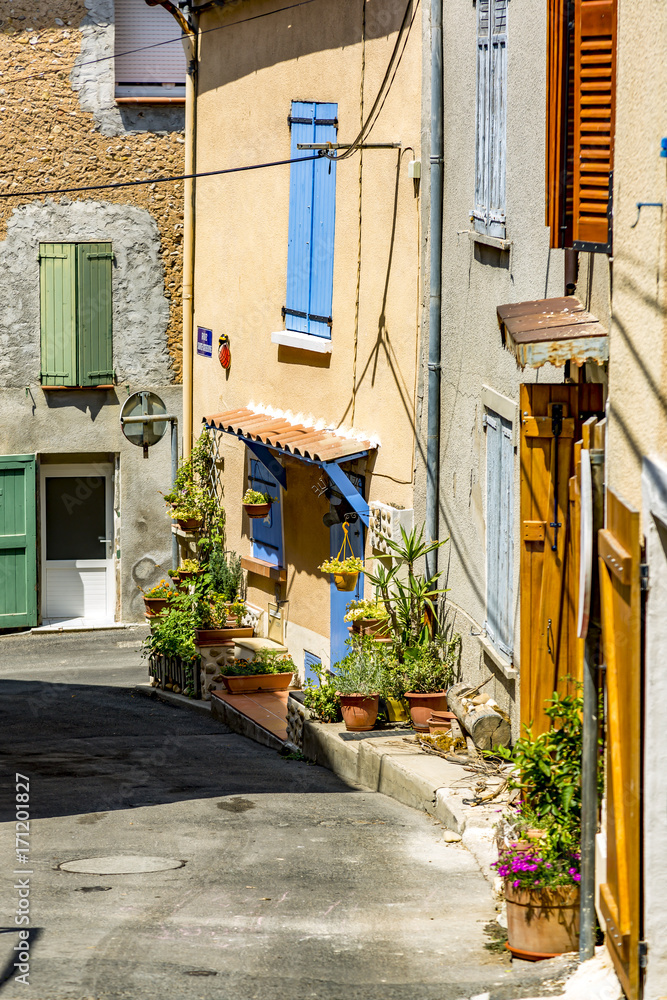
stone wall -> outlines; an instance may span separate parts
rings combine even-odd
[[[183,106],[132,105],[130,110],[116,108],[113,96],[113,44],[113,0],[63,0],[58,5],[46,0],[17,0],[0,8],[0,135],[4,158],[0,175],[0,195],[11,193],[18,196],[0,199],[0,240],[5,238],[8,223],[18,206],[45,200],[37,195],[21,197],[20,192],[111,183],[184,173]],[[57,204],[69,205],[62,198],[97,202],[100,221],[100,236],[90,235],[86,239],[106,239],[105,216],[118,216],[117,205],[141,209],[155,221],[152,239],[157,247],[163,272],[162,304],[157,307],[158,317],[164,308],[162,343],[168,349],[168,369],[158,381],[180,381],[181,371],[182,181],[52,197]],[[174,21],[174,36],[180,32]]]

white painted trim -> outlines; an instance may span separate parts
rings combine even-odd
[[[315,336],[294,331],[283,330],[271,333],[271,342],[276,344],[305,350],[317,353],[332,353],[332,343],[330,339]]]
[[[477,638],[485,654],[494,664],[505,677],[509,679],[514,679],[519,676],[518,671],[513,665],[511,661],[498,651],[487,637],[479,634]]]
[[[469,240],[474,243],[479,243],[493,247],[502,251],[506,251],[510,250],[513,244],[512,240],[505,239],[498,237],[490,236],[486,234],[475,231],[468,230]]]
[[[512,441],[513,447],[517,447],[519,426],[518,402],[501,394],[491,387],[483,384],[481,394],[481,398],[483,406],[494,411],[504,418],[512,423]]]
[[[49,566],[55,568],[95,569],[107,566],[107,604],[105,621],[114,621],[116,589],[115,572],[115,530],[113,504],[114,490],[113,476],[115,467],[110,463],[91,462],[84,464],[40,464],[41,550],[40,556],[41,570],[41,604],[44,611],[47,590],[46,577],[47,564],[46,553],[46,495],[45,482],[47,478],[96,476],[105,478],[106,535],[114,540],[111,544],[111,557],[106,560],[50,560]],[[54,621],[46,617],[43,621]]]

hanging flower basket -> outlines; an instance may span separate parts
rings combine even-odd
[[[327,560],[318,567],[321,571],[332,575],[337,590],[349,592],[355,589],[359,575],[364,570],[363,560],[354,555],[348,537],[348,524],[343,522],[343,542],[336,558]],[[349,556],[345,555],[345,548],[349,549]]]
[[[270,512],[272,503],[277,499],[272,497],[267,493],[263,493],[248,488],[243,497],[242,504],[245,511],[250,518],[266,518]]]

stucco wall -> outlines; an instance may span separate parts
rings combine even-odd
[[[3,152],[0,194],[125,181],[184,172],[183,107],[166,111],[139,105],[130,113],[113,107],[113,59],[81,68],[80,63],[105,57],[113,52],[113,1],[105,0],[66,0],[48,8],[31,0],[17,0],[0,12],[0,60],[4,69],[0,82],[0,142]],[[168,307],[166,341],[171,356],[174,379],[181,375],[182,181],[164,185],[148,185],[88,194],[69,194],[74,201],[93,198],[115,205],[136,206],[152,216],[155,226],[154,235],[164,274],[164,294]],[[24,203],[39,204],[42,198],[0,200],[0,240],[17,206]]]
[[[502,347],[495,309],[500,304],[563,294],[563,252],[549,250],[549,235],[544,223],[546,12],[540,0],[530,0],[508,8],[508,52],[506,188],[507,237],[513,244],[507,252],[472,242],[468,235],[474,192],[476,61],[476,7],[467,0],[452,0],[444,8],[444,181],[441,436],[440,463],[440,537],[451,537],[438,562],[449,591],[447,615],[463,638],[463,669],[465,678],[477,683],[491,675],[496,679],[484,688],[506,707],[511,707],[518,693],[515,680],[506,678],[492,660],[482,653],[477,637],[486,618],[486,449],[481,391],[484,384],[518,403],[520,383],[563,381],[563,368],[519,369],[512,355]],[[519,462],[516,448],[514,489],[514,664],[519,662]],[[418,524],[425,518],[426,479],[422,459],[426,440],[426,401],[421,412],[422,451],[418,453],[419,478],[415,496],[415,519]],[[422,362],[425,368],[429,340],[425,323]],[[425,244],[424,282],[428,290],[428,248]]]
[[[171,564],[171,525],[161,494],[170,488],[170,437],[168,431],[158,444],[150,448],[148,460],[143,459],[142,449],[126,441],[120,429],[119,413],[128,390],[120,386],[115,390],[76,390],[45,393],[39,388],[0,390],[0,454],[36,454],[52,457],[60,455],[64,463],[72,461],[71,454],[76,453],[76,462],[84,462],[87,455],[93,461],[99,461],[99,454],[104,453],[119,457],[119,475],[116,482],[118,504],[114,515],[116,535],[121,554],[118,563],[121,599],[118,611],[122,622],[143,620],[143,603],[139,587],[147,588],[164,577]],[[166,386],[158,389],[169,411],[180,416],[182,400],[181,386]],[[130,384],[130,391],[146,388],[145,382]]]
[[[364,152],[360,206],[359,153],[337,165],[332,354],[326,355],[271,344],[271,333],[285,329],[280,308],[285,304],[289,199],[289,166],[197,181],[195,323],[213,330],[214,358],[194,357],[194,426],[203,415],[257,402],[379,438],[381,444],[370,481],[370,496],[412,507],[414,434],[419,308],[419,197],[406,169],[409,160],[420,157],[421,27],[419,13],[392,87],[368,141],[402,143],[404,148]],[[338,103],[339,142],[352,142],[359,129],[362,112],[369,113],[387,67],[405,8],[403,0],[366,2],[365,43],[362,39],[363,0],[343,0],[335,5],[305,7],[216,32],[209,29],[281,4],[250,2],[202,14],[201,66],[199,79],[197,168],[201,171],[290,158],[290,132],[287,121],[293,99]],[[294,470],[290,464],[285,511],[290,621],[319,635],[328,633],[329,581],[314,568],[328,553],[328,537],[310,487],[321,473],[312,466]],[[243,484],[243,463],[235,459],[225,463],[229,545],[244,551],[243,526],[235,510]],[[222,332],[231,338],[232,368],[227,378],[217,361],[215,347]],[[253,579],[252,600],[266,599],[266,586]],[[355,327],[361,213],[361,258],[357,334]]]
[[[107,241],[112,242],[113,358],[118,384],[137,381],[147,385],[166,385],[174,380],[166,333],[169,320],[169,303],[164,294],[164,268],[160,250],[160,236],[156,219],[144,208],[93,201],[72,202],[65,196],[57,203],[50,199],[21,206],[15,210],[7,226],[7,237],[0,245],[0,387],[40,386],[40,300],[39,244],[44,241],[69,243]]]

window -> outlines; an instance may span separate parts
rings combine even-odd
[[[175,97],[185,98],[186,61],[179,26],[173,17],[163,7],[148,7],[143,0],[115,0],[115,64],[116,98],[141,96],[162,98]]]
[[[252,557],[281,568],[283,564],[283,552],[280,485],[271,473],[256,459],[250,460],[249,488],[263,493],[267,493],[276,498],[267,517],[263,519],[256,518],[251,520],[252,532]]]
[[[113,255],[111,243],[63,244],[43,243],[39,248],[41,325],[41,381],[43,385],[92,386],[113,383],[112,304],[111,270]]]
[[[513,512],[514,455],[512,422],[491,409],[487,409],[485,418],[486,428],[486,473],[487,479],[486,502],[486,596],[487,618],[485,625],[488,637],[497,649],[511,659],[513,652]]]
[[[331,339],[333,283],[336,163],[325,156],[317,159],[291,165],[289,215],[286,304],[282,309],[287,330],[327,339]],[[291,159],[312,156],[314,151],[299,150],[298,144],[336,142],[337,128],[337,104],[293,102],[290,119],[291,133]]]
[[[551,228],[551,247],[571,247],[582,251],[611,253],[611,215],[616,65],[616,0],[548,0],[547,69],[547,113],[546,224]]]
[[[473,212],[475,231],[489,236],[505,238],[506,110],[507,66],[507,0],[477,0],[477,71],[475,201]]]

